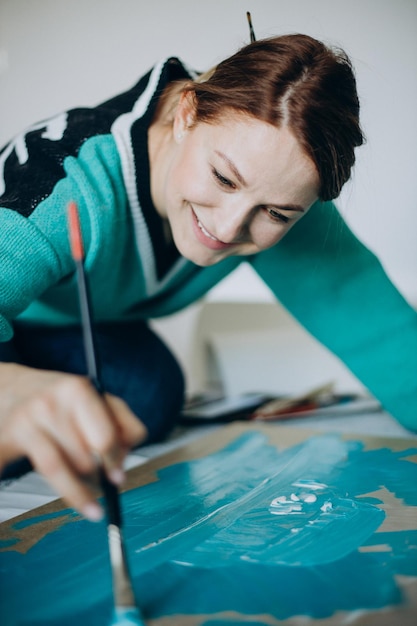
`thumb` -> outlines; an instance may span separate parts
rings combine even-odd
[[[109,408],[113,415],[119,434],[119,440],[121,445],[125,447],[130,448],[145,442],[148,436],[148,430],[144,423],[133,413],[125,401],[119,397],[109,394],[105,394],[105,398]]]

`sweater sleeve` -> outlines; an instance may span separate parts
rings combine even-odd
[[[393,416],[407,428],[417,430],[417,313],[406,301],[389,279],[379,261],[352,233],[332,203],[316,203],[305,216],[278,245],[254,257],[250,262],[278,299],[307,330],[343,361],[346,365]]]
[[[13,336],[12,323],[17,317],[48,323],[70,323],[78,321],[79,311],[74,274],[74,265],[70,251],[66,211],[69,200],[74,200],[78,205],[86,254],[86,267],[88,271],[98,255],[98,250],[111,229],[115,206],[123,210],[126,203],[119,158],[110,129],[116,112],[97,109],[74,109],[34,125],[13,139],[0,153],[0,341],[7,341]],[[100,283],[96,290],[103,289]]]
[[[0,341],[8,341],[13,334],[11,323],[30,303],[50,285],[56,282],[61,275],[61,266],[56,253],[44,233],[32,222],[15,211],[0,207]]]

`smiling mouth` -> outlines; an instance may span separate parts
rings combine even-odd
[[[212,235],[212,234],[208,232],[204,226],[200,221],[196,215],[197,224],[198,226],[205,236],[209,238],[214,241],[220,242],[221,241]]]
[[[191,206],[193,222],[194,226],[194,231],[199,242],[208,248],[214,251],[220,251],[232,247],[236,244],[230,243],[226,243],[220,240],[210,233],[203,224],[197,216],[192,206]]]

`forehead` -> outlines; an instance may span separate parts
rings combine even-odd
[[[305,151],[291,130],[286,126],[277,127],[267,122],[237,111],[228,111],[208,123],[199,123],[200,129],[205,138],[205,144],[208,150],[217,154],[221,153],[231,160],[245,180],[252,184],[265,185],[274,189],[287,190],[291,187],[307,187],[309,198],[311,190],[314,195],[313,202],[317,197],[320,184],[318,171],[313,161]]]
[[[231,149],[241,147],[246,149],[249,156],[254,153],[258,156],[270,152],[275,153],[278,158],[279,153],[285,151],[286,155],[296,157],[314,165],[309,156],[305,151],[293,132],[286,126],[278,127],[270,123],[247,114],[236,110],[226,110],[225,112],[210,121],[197,123],[197,127],[206,132],[209,138],[214,141],[229,145]]]

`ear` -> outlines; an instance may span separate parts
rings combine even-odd
[[[194,125],[196,117],[196,110],[194,96],[194,92],[187,91],[182,93],[178,104],[174,119],[173,127],[174,141],[180,142],[187,131]]]

